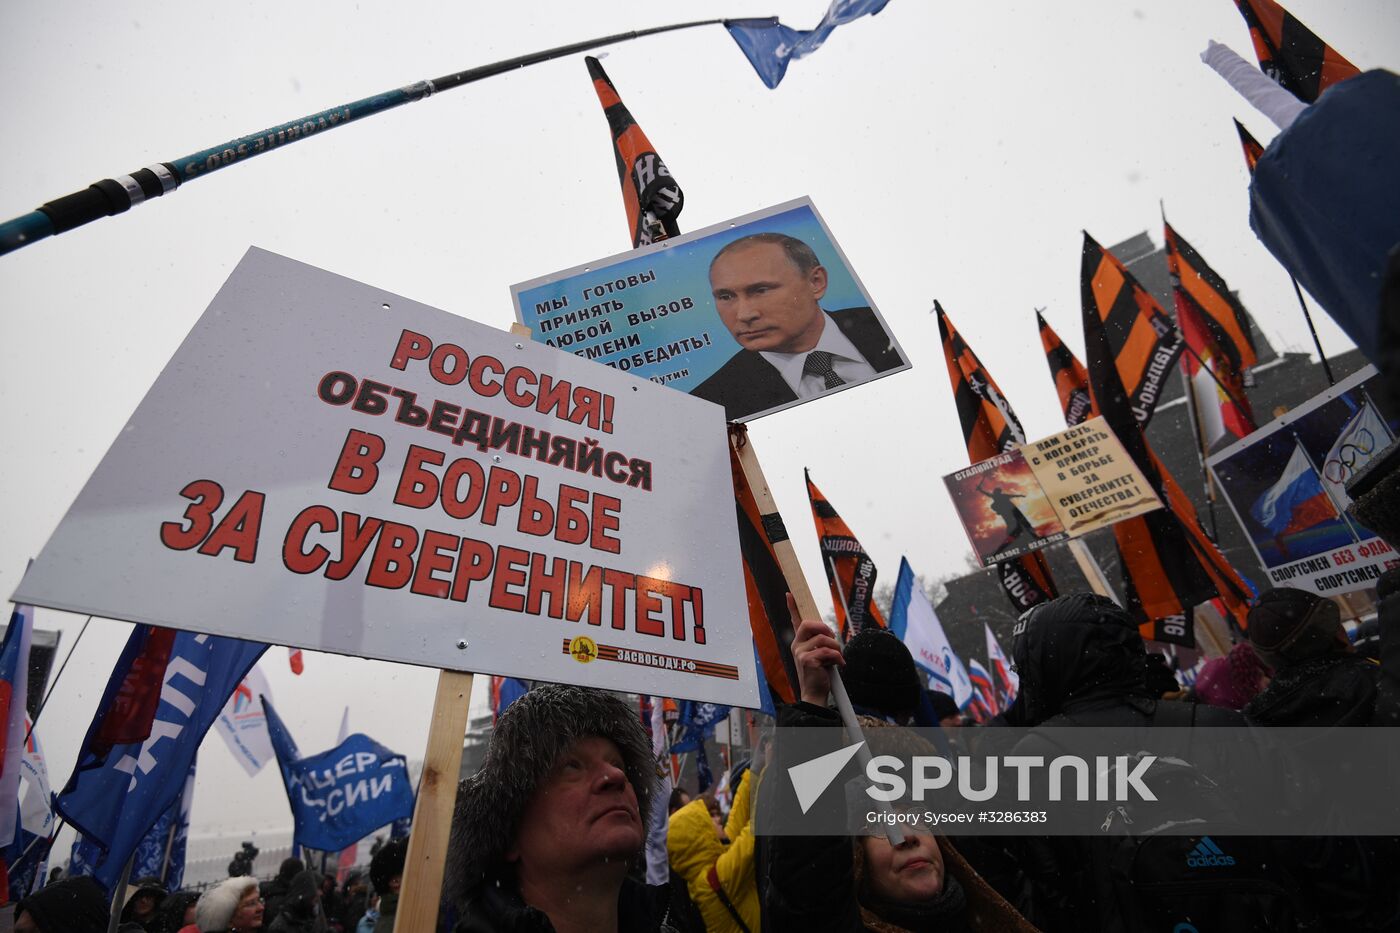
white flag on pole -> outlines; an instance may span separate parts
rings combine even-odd
[[[917,583],[907,559],[902,559],[891,611],[890,629],[904,641],[916,663],[930,675],[933,688],[952,696],[960,709],[973,697],[971,681],[962,662],[953,651],[934,609]]]
[[[223,708],[214,727],[227,743],[230,750],[250,776],[256,775],[274,755],[262,705],[258,699],[260,695],[273,699],[269,685],[259,665],[255,665],[229,698]]]

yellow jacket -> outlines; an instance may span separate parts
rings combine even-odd
[[[668,828],[667,845],[671,868],[685,880],[690,897],[701,913],[709,933],[741,933],[744,928],[753,933],[760,930],[760,907],[756,881],[754,836],[752,827],[751,784],[753,773],[751,768],[744,773],[726,824],[726,834],[732,842],[726,846],[719,839],[705,801],[698,797],[671,815]],[[725,896],[742,919],[743,928],[712,887],[711,868],[714,878],[721,886]]]

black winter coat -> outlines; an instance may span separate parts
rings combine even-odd
[[[703,923],[687,897],[678,898],[675,885],[650,886],[626,877],[619,893],[619,933],[704,933]],[[468,894],[461,918],[454,928],[454,933],[553,933],[554,926],[543,912],[524,903],[516,890],[487,882]]]

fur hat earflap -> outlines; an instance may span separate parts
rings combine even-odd
[[[238,907],[239,902],[249,889],[257,890],[259,886],[257,879],[250,876],[230,877],[202,893],[196,905],[196,924],[201,933],[223,933],[228,930]]]
[[[609,739],[618,747],[639,804],[642,825],[646,827],[659,772],[637,710],[615,696],[597,689],[553,684],[535,687],[511,704],[499,717],[479,771],[461,783],[457,797],[445,869],[444,894],[454,903],[460,903],[469,890],[503,867],[505,853],[513,841],[524,810],[538,785],[550,774],[559,756],[578,740],[594,736]]]

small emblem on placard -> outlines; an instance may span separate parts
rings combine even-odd
[[[576,636],[569,641],[568,652],[580,663],[589,663],[597,658],[597,645],[592,639],[586,636]]]

